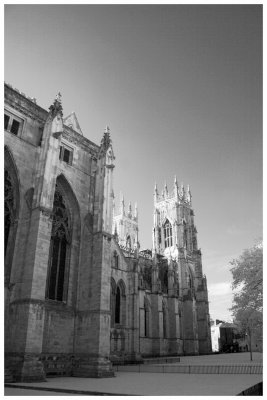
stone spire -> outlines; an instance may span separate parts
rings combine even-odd
[[[123,216],[125,213],[125,207],[124,198],[123,194],[121,194],[120,207],[120,211]]]
[[[166,180],[165,182],[164,189],[164,193],[167,198],[168,195],[168,190]]]
[[[182,181],[180,189],[180,195],[183,199],[185,191],[184,190],[184,186]]]
[[[129,202],[128,211],[128,217],[131,218],[132,216],[132,210],[131,201]]]
[[[135,203],[135,208],[134,217],[136,220],[137,222],[138,218],[138,212],[137,203]]]

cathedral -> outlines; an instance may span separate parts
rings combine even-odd
[[[5,226],[4,248],[5,256],[5,368],[15,381],[43,381],[50,375],[89,377],[101,377],[114,376],[113,364],[140,363],[147,357],[207,354],[211,352],[211,344],[207,282],[202,270],[201,252],[198,246],[190,189],[178,184],[175,177],[171,191],[165,186],[160,193],[155,185],[151,249],[142,250],[139,243],[138,212],[136,205],[126,206],[122,194],[116,208],[113,187],[115,160],[109,127],[105,129],[99,145],[92,142],[84,136],[75,113],[64,117],[60,92],[47,111],[39,106],[34,100],[5,83],[5,105],[4,116],[5,148],[4,152]]]

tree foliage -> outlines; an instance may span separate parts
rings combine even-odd
[[[232,265],[231,272],[233,277],[232,288],[235,292],[234,293],[233,305],[232,309],[234,316],[237,312],[239,315],[241,311],[246,311],[253,310],[258,312],[262,312],[263,302],[263,252],[262,243],[259,243],[250,249],[244,250],[240,257],[234,260],[230,264]]]
[[[240,331],[249,336],[251,359],[252,361],[252,353],[251,344],[252,336],[257,337],[262,336],[263,310],[263,250],[262,243],[259,243],[250,249],[244,250],[240,257],[234,260],[230,263],[232,267],[231,272],[233,277],[232,288],[234,290],[233,305],[231,309],[236,323],[239,327]]]

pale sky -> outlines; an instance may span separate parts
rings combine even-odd
[[[114,173],[114,186],[117,203],[121,190],[126,202],[138,203],[141,248],[152,248],[153,192],[156,181],[161,192],[166,180],[170,191],[176,174],[179,183],[190,184],[199,244],[203,255],[203,269],[208,281],[210,313],[213,318],[228,319],[230,315],[228,309],[231,305],[231,276],[229,262],[262,236],[262,5],[5,5],[5,81],[30,97],[36,97],[39,105],[47,110],[59,90],[62,94],[63,111],[65,116],[75,111],[84,135],[99,145],[106,125],[110,127],[116,161]]]

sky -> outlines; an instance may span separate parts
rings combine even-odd
[[[114,189],[117,205],[122,191],[126,203],[138,203],[140,243],[142,249],[152,247],[153,193],[156,181],[160,192],[166,182],[170,191],[176,174],[179,183],[190,184],[196,226],[198,231],[198,244],[202,251],[203,271],[207,277],[211,317],[226,320],[231,319],[230,307],[232,299],[230,261],[240,255],[245,248],[251,247],[262,236],[262,5],[88,5],[5,5],[5,81],[28,96],[37,98],[37,104],[47,110],[60,90],[62,96],[63,111],[65,116],[75,111],[84,136],[99,145],[106,125],[110,127],[115,156]]]

